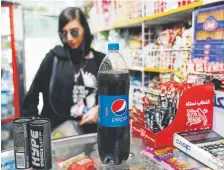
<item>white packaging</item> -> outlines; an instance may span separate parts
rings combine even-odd
[[[181,150],[189,155],[194,158],[211,168],[215,170],[222,170],[224,167],[224,163],[220,161],[208,152],[202,149],[196,145],[190,142],[183,137],[179,135],[176,133],[175,135],[174,133],[173,144],[174,146]]]

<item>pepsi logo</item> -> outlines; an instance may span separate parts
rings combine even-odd
[[[119,100],[115,100],[112,104],[111,109],[114,114],[118,116],[121,116],[125,114],[127,109],[127,104],[125,100],[123,99],[117,99]]]
[[[212,31],[218,28],[218,24],[216,20],[212,18],[208,18],[203,25],[203,29],[207,31]]]

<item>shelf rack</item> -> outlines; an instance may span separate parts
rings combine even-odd
[[[197,2],[193,2],[184,6],[179,7],[175,9],[171,9],[160,13],[149,16],[146,16],[134,19],[128,20],[123,22],[115,23],[111,25],[106,26],[97,30],[95,33],[98,32],[108,31],[109,30],[119,28],[123,28],[137,26],[142,26],[140,25],[144,22],[150,24],[159,24],[157,23],[164,24],[170,22],[172,19],[172,17],[174,21],[182,20],[185,15],[191,13],[194,9],[203,5],[203,1],[201,0]]]
[[[174,9],[169,9],[163,12],[152,15],[146,14],[147,10],[144,5],[145,5],[146,1],[141,1],[141,7],[137,9],[133,9],[133,12],[138,11],[138,13],[133,16],[137,18],[132,18],[132,14],[126,18],[122,16],[122,19],[118,18],[119,20],[114,19],[115,22],[110,25],[103,26],[98,29],[93,33],[98,33],[111,30],[112,29],[122,28],[137,27],[141,27],[142,38],[142,43],[141,50],[135,50],[139,55],[131,55],[132,59],[132,63],[127,63],[129,70],[137,71],[141,71],[141,86],[136,87],[136,89],[140,89],[143,93],[147,91],[145,88],[145,76],[147,72],[158,73],[162,73],[171,72],[173,73],[182,80],[184,80],[184,76],[180,70],[180,64],[170,62],[171,64],[165,63],[170,60],[164,59],[164,63],[157,63],[156,57],[161,57],[166,52],[170,53],[170,57],[176,56],[177,58],[183,54],[182,52],[186,51],[186,50],[190,51],[190,49],[162,49],[146,50],[144,46],[149,40],[145,37],[150,33],[146,30],[152,26],[158,26],[156,25],[175,23],[188,19],[192,14],[195,8],[201,7],[203,4],[203,0],[199,0]],[[112,17],[116,18],[116,14],[117,10],[112,12],[116,13],[111,15]],[[159,56],[156,55],[159,53]],[[134,60],[135,57],[135,62]]]

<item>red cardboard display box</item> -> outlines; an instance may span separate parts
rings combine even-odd
[[[134,120],[132,122],[132,132],[136,135],[140,137],[147,143],[153,147],[158,148],[168,146],[172,146],[173,142],[173,134],[177,132],[181,132],[198,130],[203,129],[212,129],[213,121],[213,110],[214,88],[214,84],[206,84],[192,87],[184,91],[179,100],[178,108],[175,116],[173,120],[167,127],[160,131],[156,133],[153,132],[153,130]]]

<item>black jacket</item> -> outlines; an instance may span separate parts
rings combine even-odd
[[[57,46],[48,53],[47,53],[40,66],[37,72],[30,88],[25,97],[24,102],[22,108],[22,114],[29,117],[38,116],[38,111],[39,95],[40,91],[43,95],[43,108],[39,117],[48,118],[51,120],[52,131],[53,129],[65,121],[69,119],[74,119],[70,116],[71,112],[71,108],[74,104],[73,96],[74,84],[74,76],[75,72],[74,65],[72,61],[68,55],[67,50],[61,46]],[[88,60],[85,67],[84,72],[89,73],[90,72],[93,77],[96,77],[100,64],[103,59],[105,55],[102,53],[92,50],[94,58]],[[57,57],[57,62],[55,70],[55,74],[52,87],[51,88],[51,92],[49,92],[50,86],[50,80],[52,76],[52,70],[54,59],[54,57]],[[96,124],[87,125],[87,124],[83,126],[84,133],[89,133],[96,131]],[[82,76],[80,76],[78,80],[79,84],[83,84]],[[88,91],[92,91],[90,90],[86,87]],[[77,121],[80,117],[76,119]],[[75,56],[73,56],[75,60]]]

